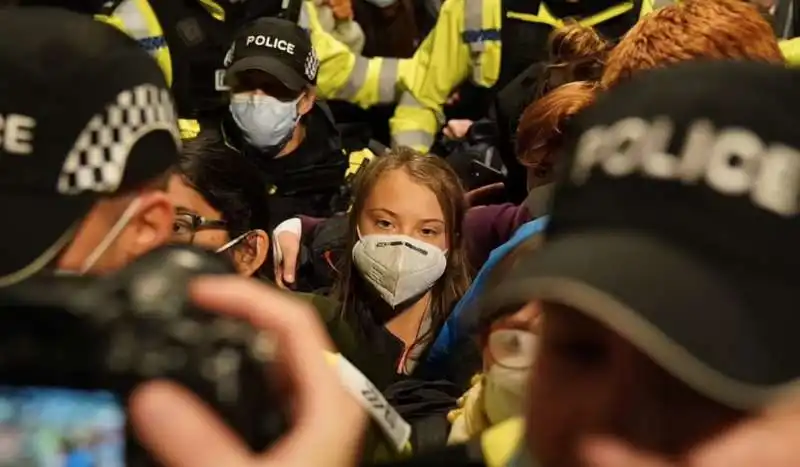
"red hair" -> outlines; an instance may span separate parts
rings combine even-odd
[[[695,59],[734,59],[778,63],[784,63],[773,29],[756,7],[742,0],[685,0],[680,3],[672,4],[659,9],[639,21],[609,54],[601,82],[604,87],[608,87],[628,78],[639,71],[666,66],[673,63]]]
[[[566,123],[574,116],[594,101],[596,84],[588,81],[578,81],[562,85],[531,104],[523,111],[517,131],[517,141],[516,150],[520,163],[534,170],[539,177],[545,177],[550,173],[554,164],[554,157],[562,143],[562,136]]]

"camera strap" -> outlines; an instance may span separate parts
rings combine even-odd
[[[340,354],[325,353],[329,363],[335,366],[343,384],[348,391],[370,415],[391,442],[397,452],[403,452],[410,449],[411,425],[401,417],[399,413],[392,407],[377,388],[356,367]]]

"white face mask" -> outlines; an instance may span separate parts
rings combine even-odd
[[[387,303],[393,308],[400,304],[429,290],[444,273],[447,266],[446,253],[437,247],[404,235],[368,235],[360,238],[354,247],[352,253],[354,263],[364,279],[369,282]]]
[[[87,273],[97,262],[106,251],[119,236],[136,213],[141,202],[141,198],[135,198],[129,205],[117,221],[89,256],[87,256],[79,270],[75,271],[65,270],[56,270],[55,275],[77,275],[81,276]]]
[[[283,102],[270,96],[247,93],[242,93],[231,96],[230,109],[233,118],[237,125],[242,131],[247,142],[259,149],[268,149],[283,145],[287,142],[299,120],[299,114],[297,108],[300,97],[293,101]]]
[[[485,413],[492,425],[496,424],[513,417],[521,415],[525,396],[525,390],[529,371],[535,355],[537,337],[532,333],[525,331],[509,329],[493,331],[491,338],[500,338],[514,340],[518,351],[517,355],[507,354],[503,362],[506,366],[494,363],[485,374],[483,393]]]

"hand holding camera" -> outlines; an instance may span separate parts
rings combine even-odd
[[[0,429],[14,432],[3,438],[18,440],[11,464],[91,456],[103,465],[143,466],[148,465],[184,466],[308,465],[309,455],[326,456],[314,465],[351,465],[355,456],[366,415],[345,391],[321,351],[326,341],[324,330],[306,305],[256,282],[225,275],[233,271],[217,257],[186,247],[168,247],[145,256],[120,273],[105,278],[43,277],[1,292],[0,309]],[[48,453],[36,437],[43,432],[54,433],[62,441],[59,449]],[[350,441],[343,442],[341,426],[351,429]]]

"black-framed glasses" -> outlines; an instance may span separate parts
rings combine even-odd
[[[196,233],[203,230],[226,229],[227,223],[223,220],[219,220],[209,219],[187,211],[181,210],[177,210],[175,216],[172,238],[173,242],[192,244]]]

